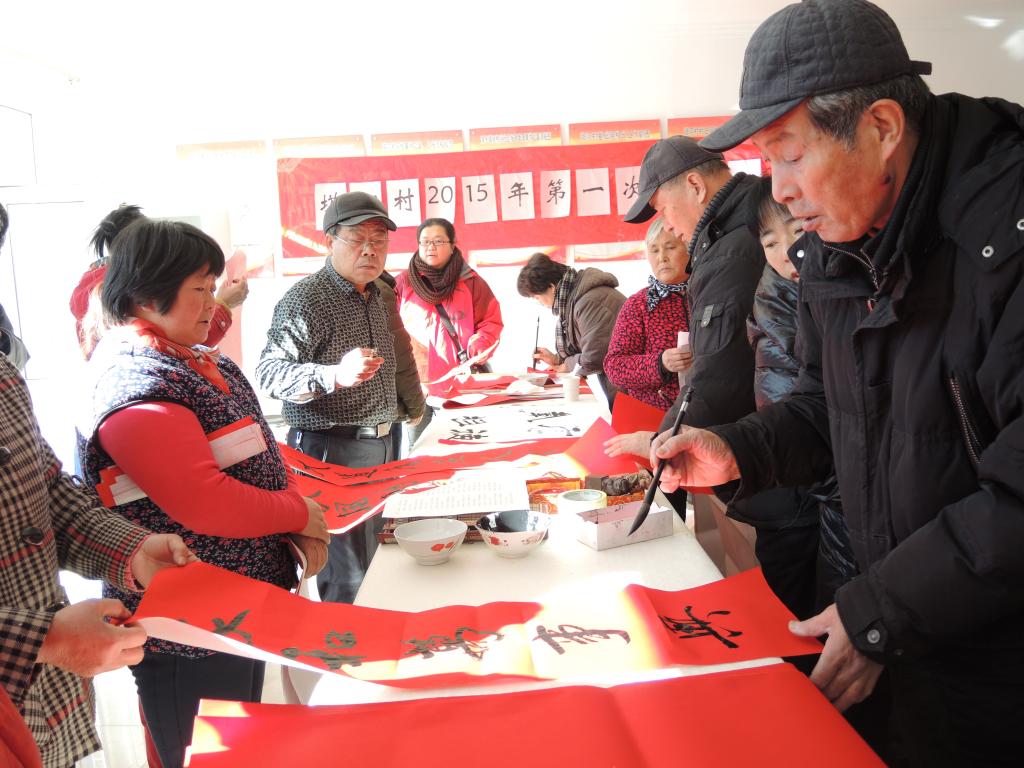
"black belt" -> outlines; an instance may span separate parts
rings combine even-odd
[[[387,422],[376,426],[344,425],[338,425],[322,430],[301,430],[304,432],[318,432],[322,434],[338,437],[360,439],[374,439],[386,437],[390,433],[391,423]]]

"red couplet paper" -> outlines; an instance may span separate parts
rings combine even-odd
[[[636,461],[631,457],[622,455],[614,457],[606,456],[604,443],[617,434],[604,419],[598,418],[587,431],[566,453],[589,475],[617,475],[637,472]]]
[[[409,485],[420,481],[415,476],[437,472],[479,467],[495,462],[513,461],[528,455],[552,455],[562,453],[576,442],[576,438],[546,438],[533,441],[528,441],[481,451],[470,451],[441,456],[426,455],[366,468],[354,468],[318,461],[279,442],[283,459],[289,468],[339,486],[406,479]]]
[[[650,611],[648,625],[662,626],[664,633],[654,633],[661,657],[658,666],[677,664],[714,664],[776,656],[792,656],[820,653],[823,645],[816,639],[796,636],[789,631],[788,624],[796,618],[777,598],[766,583],[759,567],[731,577],[687,590],[668,592],[635,585],[626,586],[626,590],[638,610]]]
[[[706,665],[820,652],[821,646],[815,639],[793,637],[786,626],[793,617],[770,591],[757,570],[689,590],[666,592],[633,586],[617,592],[596,593],[588,600],[574,599],[543,606],[533,602],[499,602],[476,606],[450,606],[412,613],[341,604],[313,602],[276,587],[207,564],[197,563],[161,571],[147,590],[134,617],[153,637],[231,653],[337,672],[364,680],[402,687],[448,687],[523,678],[560,679],[688,665]]]
[[[336,534],[345,533],[381,511],[383,502],[391,495],[408,490],[413,485],[452,478],[454,470],[445,470],[411,475],[405,478],[353,485],[337,486],[326,481],[297,474],[295,481],[301,494],[312,498],[324,508],[324,514],[329,532]]]
[[[417,613],[384,610],[346,604],[311,602],[286,590],[199,562],[163,570],[155,577],[131,620],[142,624],[151,635],[186,643],[191,634],[193,644],[210,641],[204,634],[235,641],[232,649],[217,647],[228,652],[260,657],[270,654],[318,669],[402,687],[429,687],[503,681],[533,675],[532,660],[523,652],[515,630],[541,611],[540,604],[527,602],[497,602],[479,606],[450,606]]]
[[[230,768],[259,765],[335,765],[342,753],[347,764],[449,768],[453,766],[616,766],[620,768],[676,768],[680,766],[762,766],[766,768],[825,763],[832,768],[864,768],[884,765],[805,676],[786,663],[754,668],[602,688],[577,686],[468,697],[432,698],[397,702],[313,707],[202,701],[195,724],[191,752],[191,768]]]
[[[626,434],[639,431],[649,431],[658,432],[665,412],[648,404],[642,402],[621,391],[616,394],[612,410],[612,417],[611,426],[617,434]]]
[[[523,403],[541,400],[560,398],[561,392],[551,392],[553,393],[542,395],[534,395],[527,397],[516,395],[501,394],[491,395],[487,395],[480,400],[472,403],[461,403],[455,400],[447,400],[442,404],[442,408],[447,409],[456,409],[469,407],[473,408],[499,404],[507,402],[514,402]]]

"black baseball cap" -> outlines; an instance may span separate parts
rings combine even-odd
[[[656,212],[649,204],[651,198],[662,184],[683,173],[707,161],[717,159],[722,161],[723,157],[720,153],[711,152],[703,148],[692,138],[680,136],[674,136],[658,141],[650,147],[643,159],[640,172],[638,197],[624,218],[626,223],[642,223],[652,218]]]
[[[358,191],[341,194],[334,198],[324,213],[322,225],[323,230],[326,234],[336,225],[353,226],[368,220],[377,218],[382,219],[386,227],[393,232],[397,229],[396,224],[388,217],[387,212],[379,199],[365,192]]]
[[[756,29],[746,48],[740,90],[740,112],[700,141],[702,147],[716,152],[730,149],[778,119],[810,97],[855,87],[871,85],[906,74],[931,74],[931,63],[911,60],[895,23],[882,9],[865,0],[805,0],[785,7],[771,16]]]

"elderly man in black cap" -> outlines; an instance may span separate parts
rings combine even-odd
[[[695,390],[685,418],[687,424],[703,426],[735,420],[755,410],[753,391],[753,354],[746,336],[746,318],[751,309],[756,287],[765,264],[762,247],[746,226],[746,200],[757,180],[740,172],[733,177],[721,154],[704,150],[692,138],[675,136],[656,142],[646,153],[641,168],[638,198],[624,219],[631,223],[642,223],[661,213],[666,227],[688,244],[690,258],[687,270],[691,344],[694,360],[689,379]],[[675,404],[663,424],[670,426],[679,403]]]
[[[705,147],[719,151],[750,137],[773,167],[773,196],[802,221],[806,234],[790,251],[802,263],[800,317],[801,378],[791,398],[734,424],[657,439],[653,455],[671,460],[663,478],[669,490],[680,484],[715,485],[739,479],[738,497],[775,484],[808,482],[827,471],[824,455],[833,454],[851,537],[862,573],[837,592],[835,604],[792,629],[799,634],[829,636],[812,678],[840,710],[870,692],[885,665],[892,685],[894,730],[909,762],[921,765],[1020,765],[1024,742],[1024,381],[1021,365],[1024,331],[1024,108],[1004,100],[931,95],[921,77],[931,65],[911,60],[894,23],[882,10],[862,0],[809,0],[780,10],[759,27],[746,48],[739,114],[704,140]]]
[[[283,400],[283,416],[289,427],[287,443],[318,460],[354,467],[374,466],[392,460],[394,451],[390,431],[396,416],[396,359],[387,306],[376,281],[383,271],[391,232],[397,228],[378,199],[361,191],[336,196],[324,214],[323,227],[330,251],[324,268],[294,284],[276,306],[266,344],[255,372],[261,387],[270,396]],[[332,536],[327,565],[316,578],[321,600],[352,603],[377,545],[378,518],[374,518],[344,534]]]
[[[702,427],[734,421],[754,411],[754,354],[747,337],[746,320],[752,309],[755,291],[765,265],[763,248],[747,226],[749,199],[758,178],[741,173],[732,175],[721,154],[702,149],[692,138],[676,136],[656,142],[646,153],[641,168],[638,198],[624,220],[639,223],[660,213],[669,229],[689,244],[688,285],[689,324],[693,361],[687,380],[694,390],[684,423]],[[793,488],[778,488],[730,503],[726,514],[758,529],[754,549],[770,587],[797,616],[808,617],[814,612],[816,562],[818,550],[818,519]],[[662,421],[662,431],[671,427],[685,389]],[[669,499],[678,510],[685,506],[685,493],[671,493]]]

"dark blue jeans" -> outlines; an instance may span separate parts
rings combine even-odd
[[[265,672],[265,662],[219,653],[199,659],[147,651],[142,662],[131,668],[153,742],[159,754],[163,768],[182,768],[185,748],[192,740],[193,723],[197,713],[199,700],[203,698],[247,702],[260,702]]]

